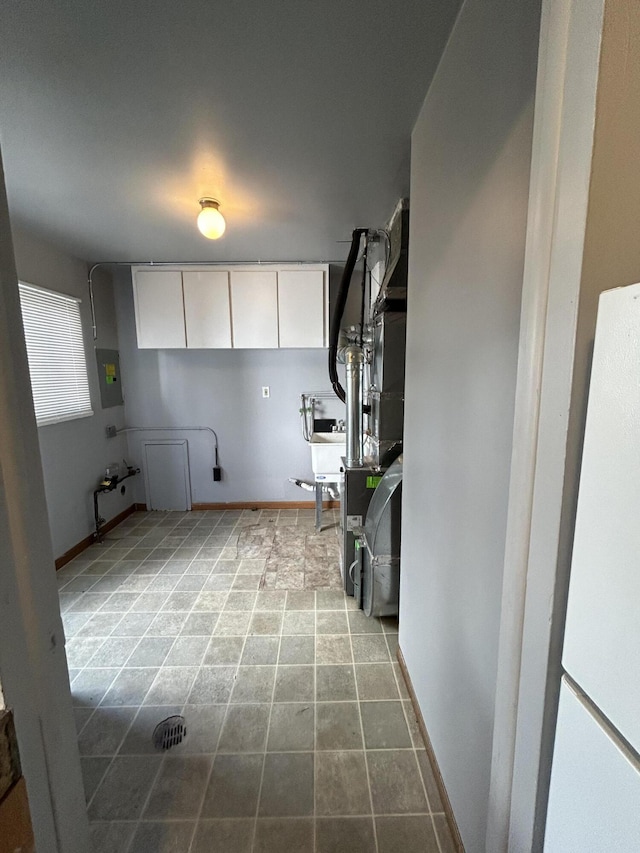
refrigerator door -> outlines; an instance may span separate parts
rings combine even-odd
[[[564,669],[636,751],[640,750],[640,284],[602,293],[600,297],[581,475],[563,656]]]
[[[567,682],[563,679],[558,716],[544,848],[545,853],[623,853],[640,850],[640,767],[633,757],[614,739]]]

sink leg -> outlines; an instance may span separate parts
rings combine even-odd
[[[315,505],[316,510],[315,517],[315,523],[316,531],[320,532],[322,525],[322,484],[317,482],[316,481],[315,490],[315,498],[316,496]]]

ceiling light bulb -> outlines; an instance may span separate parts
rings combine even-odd
[[[210,239],[217,239],[221,237],[225,231],[226,225],[225,219],[219,210],[219,202],[212,198],[203,198],[198,201],[202,208],[197,218],[197,224],[200,231],[204,236]]]

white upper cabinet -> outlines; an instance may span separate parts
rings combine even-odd
[[[317,348],[325,346],[325,274],[323,270],[283,270],[278,272],[278,299],[279,347],[298,348],[312,347]]]
[[[231,287],[233,342],[234,348],[278,348],[278,340],[277,271],[259,269],[255,270],[231,271]]]
[[[184,302],[184,315],[186,331],[186,347],[191,348],[228,348],[232,347],[229,284],[229,274],[227,270],[221,271],[182,271]]]
[[[179,269],[141,265],[132,268],[138,348],[318,348],[327,346],[328,328],[328,267],[324,265],[283,264],[257,265],[206,266]]]
[[[134,269],[133,287],[138,348],[186,348],[186,343],[181,272],[172,270],[154,270]]]

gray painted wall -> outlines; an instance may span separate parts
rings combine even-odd
[[[17,271],[20,280],[78,297],[82,300],[81,307],[93,416],[38,428],[50,528],[56,559],[94,530],[92,493],[109,462],[120,461],[127,452],[126,440],[122,438],[107,440],[105,436],[106,423],[122,424],[123,406],[102,410],[101,406],[88,296],[86,263],[61,252],[52,246],[19,228],[13,228],[13,234]],[[100,348],[118,348],[113,295],[110,278],[104,271],[98,271],[96,278],[96,311],[99,335],[96,345]],[[134,501],[128,488],[124,497],[117,491],[100,498],[100,511],[104,518],[111,519]]]
[[[515,387],[540,4],[535,0],[525,2],[466,0],[412,135],[410,249],[400,642],[467,851],[484,851],[490,771],[499,624]]]
[[[313,501],[314,496],[288,482],[289,477],[312,479],[310,449],[303,440],[299,416],[300,393],[328,390],[327,350],[141,350],[137,349],[131,279],[128,271],[119,270],[117,280],[116,299],[127,426],[209,426],[217,432],[219,440],[219,460],[224,474],[221,482],[213,482],[211,439],[209,433],[135,433],[129,438],[131,459],[140,464],[142,460],[141,440],[153,438],[188,438],[192,499],[194,503],[249,501]],[[327,404],[327,417],[344,417],[344,407],[336,400]],[[143,482],[135,483],[137,501],[145,501]],[[270,399],[262,399],[261,387],[270,386]]]

